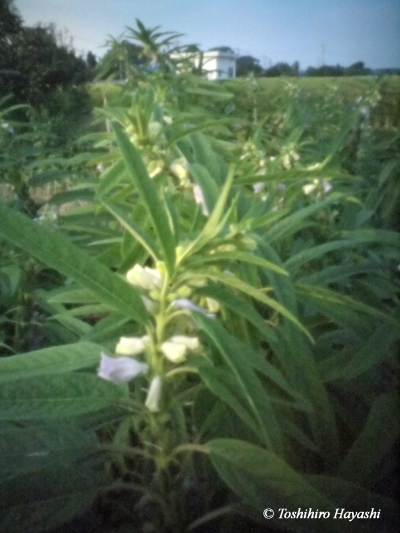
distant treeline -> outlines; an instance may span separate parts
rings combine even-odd
[[[242,56],[237,59],[237,68],[236,72],[238,77],[244,77],[250,74],[260,77],[298,76],[319,77],[362,76],[371,75],[396,74],[400,74],[400,68],[394,69],[371,69],[365,66],[364,62],[359,61],[347,67],[339,65],[334,66],[328,65],[324,65],[317,67],[309,67],[304,71],[300,71],[300,66],[298,60],[291,65],[283,62],[279,62],[272,66],[266,69],[259,64],[259,60],[251,56]]]

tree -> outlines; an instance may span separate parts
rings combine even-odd
[[[2,51],[0,58],[0,72],[13,72],[12,76],[2,76],[2,93],[13,92],[17,100],[31,104],[36,107],[47,103],[51,95],[59,88],[65,89],[74,85],[84,83],[88,78],[88,70],[85,62],[82,58],[76,57],[74,51],[63,45],[58,44],[54,26],[42,27],[38,26],[33,28],[21,27],[17,32],[7,35],[7,40],[3,42]]]
[[[345,75],[350,76],[358,76],[369,75],[372,73],[371,69],[366,68],[364,62],[360,61],[358,61],[345,69]]]
[[[287,63],[282,62],[278,62],[278,63],[274,65],[268,69],[266,69],[264,75],[268,77],[289,76],[293,76],[297,75],[298,71],[298,61],[292,67]]]
[[[339,77],[344,75],[344,68],[340,65],[332,66],[326,65],[317,68],[313,67],[308,67],[305,73],[305,76],[316,77]]]
[[[252,73],[256,76],[262,75],[263,69],[259,64],[259,60],[251,56],[242,56],[237,59],[236,64],[236,75],[239,77],[245,77]]]
[[[22,20],[15,7],[13,0],[0,0],[0,42],[6,39],[8,35],[17,33],[21,29],[22,25]]]

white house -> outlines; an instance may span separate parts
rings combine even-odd
[[[234,78],[236,77],[236,60],[238,57],[234,52],[228,49],[222,50],[212,50],[205,52],[181,53],[171,54],[172,59],[179,62],[177,69],[180,71],[188,70],[194,66],[199,69],[201,58],[202,56],[202,63],[201,67],[204,74],[207,79],[212,80]]]

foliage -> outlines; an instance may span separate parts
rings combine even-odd
[[[265,531],[264,508],[317,509],[333,513],[336,508],[359,510],[381,509],[379,529],[393,532],[396,522],[394,455],[399,436],[396,349],[399,343],[399,283],[400,243],[394,220],[399,201],[397,133],[374,130],[362,111],[377,104],[373,92],[363,91],[360,101],[350,102],[335,88],[316,99],[291,82],[267,108],[263,84],[255,77],[221,86],[169,68],[169,57],[161,48],[171,37],[139,25],[131,34],[143,41],[142,53],[168,67],[152,71],[143,69],[102,103],[92,129],[74,147],[80,152],[62,156],[45,142],[38,152],[25,152],[33,123],[8,131],[8,119],[16,109],[2,111],[5,154],[1,161],[14,196],[0,202],[2,250],[0,267],[1,315],[4,355],[0,360],[1,482],[2,532],[50,530],[86,509],[98,495],[104,514],[100,531]],[[68,191],[50,194],[46,204],[64,207],[51,221],[40,220],[19,198],[18,181],[28,185],[68,181]],[[301,531],[369,530],[376,531],[377,521],[281,520],[276,516],[267,523],[278,530]],[[29,330],[35,315],[36,343],[12,343],[11,324],[14,320]],[[27,297],[31,298],[30,314],[16,315]],[[30,284],[26,284],[27,257],[31,266]],[[25,154],[19,167],[12,153]]]

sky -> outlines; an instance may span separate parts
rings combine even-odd
[[[90,50],[99,58],[105,53],[104,45],[110,37],[118,38],[128,26],[136,28],[136,17],[148,28],[161,27],[161,31],[171,31],[185,34],[179,38],[179,45],[196,44],[204,51],[216,46],[229,46],[240,55],[250,55],[260,60],[260,64],[265,68],[278,62],[294,63],[299,60],[301,69],[322,64],[347,66],[362,60],[368,68],[400,68],[400,0],[394,0],[59,0],[15,0],[15,5],[27,26],[54,23],[58,30],[67,30],[76,51],[85,55]]]

